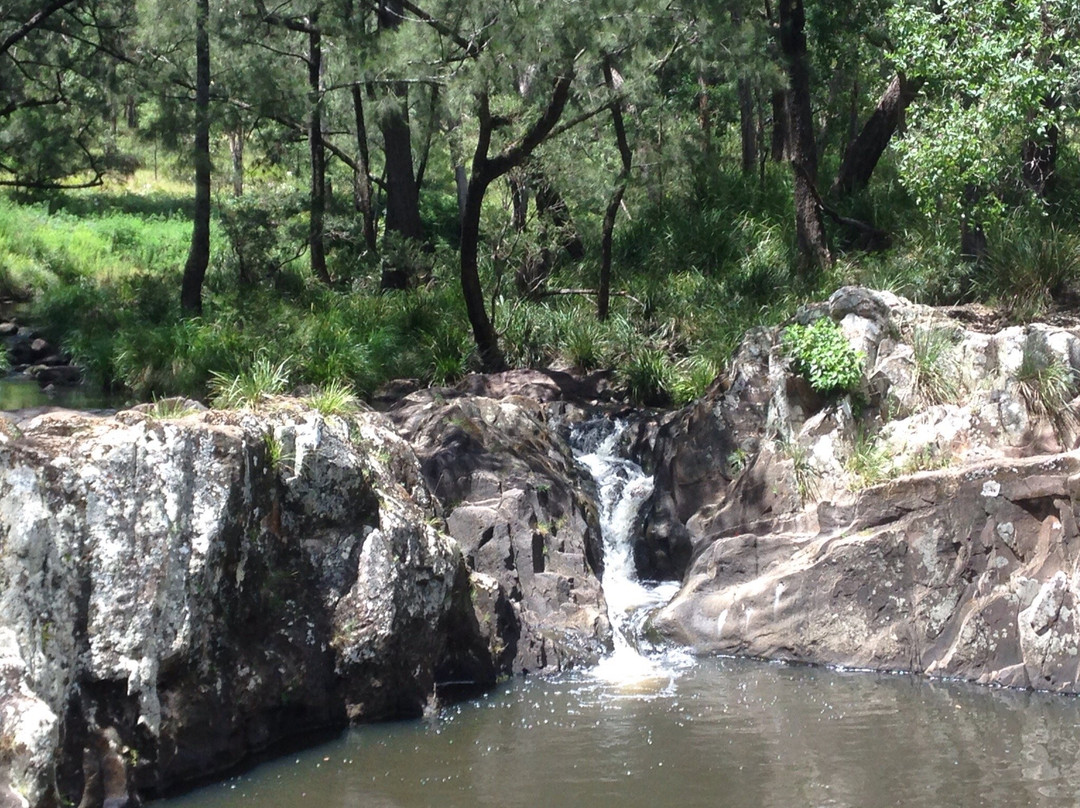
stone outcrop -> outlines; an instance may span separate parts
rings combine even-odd
[[[596,660],[612,646],[600,578],[603,551],[592,479],[575,463],[570,449],[548,422],[546,411],[535,399],[511,396],[499,400],[444,391],[430,391],[406,397],[390,415],[420,457],[424,476],[445,511],[447,530],[461,546],[469,568],[474,571],[474,592],[481,603],[482,623],[502,672],[555,670]]]
[[[203,412],[170,421],[130,410],[110,419],[52,413],[0,432],[0,804],[39,806],[62,800],[85,805],[124,804],[128,794],[155,795],[192,779],[203,779],[284,738],[360,720],[420,714],[440,680],[494,681],[495,669],[471,599],[468,571],[457,543],[445,534],[416,457],[383,417],[367,412],[345,420],[282,405],[267,414]]]
[[[887,293],[842,288],[826,303],[800,312],[799,320],[832,317],[864,357],[864,388],[858,397],[824,401],[789,371],[779,343],[780,329],[754,334],[742,348],[729,381],[697,405],[663,422],[643,448],[657,468],[673,470],[657,479],[669,501],[685,504],[675,517],[684,526],[691,559],[680,595],[655,619],[656,628],[704,653],[716,652],[959,677],[989,683],[1080,693],[1077,665],[1080,631],[1075,615],[1080,598],[1080,541],[1076,530],[1080,492],[1076,408],[1080,339],[1068,329],[1033,324],[984,333],[967,328],[952,312],[917,306]],[[687,456],[698,465],[714,463],[718,473],[686,474]],[[690,498],[681,489],[680,477],[696,481]],[[746,415],[739,427],[731,413]],[[720,456],[734,446],[726,464]],[[684,436],[665,443],[665,434]]]

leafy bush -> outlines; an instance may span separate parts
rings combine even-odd
[[[822,317],[809,326],[796,324],[788,327],[784,332],[782,340],[784,350],[791,359],[791,368],[798,374],[804,376],[816,392],[828,396],[854,391],[862,380],[862,369],[863,355],[852,347],[837,324],[831,318]]]

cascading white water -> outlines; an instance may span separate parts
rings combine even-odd
[[[633,557],[633,540],[641,508],[653,493],[653,480],[637,463],[618,455],[618,445],[626,424],[604,422],[591,422],[576,428],[572,442],[576,446],[577,459],[590,473],[596,482],[604,551],[603,587],[613,632],[614,652],[600,663],[595,672],[601,678],[621,685],[670,677],[671,672],[658,658],[644,654],[641,647],[643,625],[652,612],[669,601],[677,591],[678,583],[671,582],[647,585],[638,580]],[[594,430],[609,429],[609,433],[597,442]]]

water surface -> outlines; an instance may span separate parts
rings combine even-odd
[[[322,808],[456,806],[607,806],[643,808],[670,804],[748,808],[923,806],[1029,806],[1073,804],[1080,790],[1080,701],[1074,698],[929,681],[913,677],[855,673],[727,659],[667,662],[671,678],[620,688],[588,673],[514,681],[487,698],[446,708],[430,721],[364,726],[311,751],[267,764],[236,778],[160,804],[160,808],[203,808],[315,806]]]

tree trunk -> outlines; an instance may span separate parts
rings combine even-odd
[[[232,180],[234,197],[239,198],[243,196],[244,190],[244,143],[245,137],[243,125],[241,124],[227,132],[232,162]]]
[[[482,205],[488,182],[474,168],[473,176],[468,185],[461,224],[460,277],[468,316],[483,367],[488,371],[498,371],[505,369],[505,360],[498,345],[498,338],[493,325],[486,311],[478,271],[478,254]]]
[[[355,206],[361,215],[366,248],[373,253],[377,250],[377,241],[374,212],[372,201],[372,190],[370,172],[370,158],[368,146],[366,125],[363,107],[362,93],[359,84],[354,84],[351,89],[355,118],[358,149],[358,162],[354,177],[354,196]]]
[[[749,78],[740,78],[737,83],[737,90],[739,109],[741,152],[741,166],[743,174],[753,174],[757,165],[757,136],[753,96],[751,84]]]
[[[407,239],[419,240],[424,236],[419,211],[419,196],[412,154],[407,85],[397,83],[389,89],[395,102],[389,104],[379,123],[384,143],[386,190],[386,208],[385,229],[387,233],[394,232]],[[405,15],[401,0],[379,0],[379,26],[382,31],[396,31]],[[407,268],[386,266],[382,279],[382,289],[403,288],[408,284]]]
[[[788,119],[787,104],[787,90],[775,90],[771,96],[772,121],[771,138],[771,157],[774,162],[782,162],[788,159],[789,153]]]
[[[710,154],[712,150],[712,115],[709,100],[709,83],[703,74],[699,73],[697,78],[698,86],[698,94],[697,99],[699,127],[702,133],[703,145],[704,154]]]
[[[573,71],[568,67],[566,74],[557,79],[547,106],[524,134],[495,157],[489,157],[494,122],[490,110],[490,99],[486,92],[479,93],[479,130],[461,222],[460,277],[467,312],[484,369],[489,372],[503,370],[506,366],[493,325],[486,312],[478,271],[478,252],[483,198],[490,184],[525,162],[539,145],[548,137],[563,113],[573,80]]]
[[[973,185],[967,185],[963,193],[964,209],[964,215],[961,221],[960,244],[960,255],[962,259],[977,263],[983,263],[988,256],[988,243],[985,231],[982,226],[972,214],[982,196],[982,191]]]
[[[321,33],[316,26],[317,20],[313,17],[309,37],[309,84],[311,111],[310,115],[309,136],[311,171],[309,233],[309,244],[312,273],[324,283],[330,283],[331,279],[326,265],[324,235],[324,223],[326,203],[326,188],[325,181],[326,165],[322,129],[322,88],[321,84],[322,66]]]
[[[529,200],[529,192],[526,173],[517,169],[508,175],[508,182],[511,194],[512,210],[512,226],[515,232],[521,233],[525,231],[527,224]]]
[[[909,81],[901,74],[897,74],[892,80],[879,100],[874,111],[866,122],[856,138],[849,144],[831,191],[834,196],[842,197],[850,195],[866,187],[875,168],[900,123],[904,110],[916,95],[921,85],[922,81]]]
[[[810,80],[806,49],[804,6],[802,0],[779,0],[779,34],[781,49],[785,59],[789,82],[788,101],[788,123],[790,154],[793,173],[797,236],[800,269],[805,275],[829,265],[833,262],[827,245],[821,211],[816,190],[817,155],[813,124],[810,93]]]
[[[202,287],[209,260],[210,244],[211,172],[209,134],[210,122],[209,107],[211,74],[210,67],[210,51],[208,30],[209,14],[209,0],[197,0],[196,17],[196,123],[194,150],[195,172],[195,199],[192,238],[182,280],[181,305],[184,311],[197,315],[202,313]]]
[[[604,322],[609,317],[613,234],[617,214],[627,187],[632,166],[632,152],[628,143],[623,117],[621,100],[616,97],[611,106],[612,120],[621,161],[621,166],[615,188],[608,203],[603,223],[601,247],[601,262],[599,278],[597,302],[597,316],[599,321]],[[604,58],[603,69],[606,86],[613,94],[615,90],[614,74],[610,58]]]

